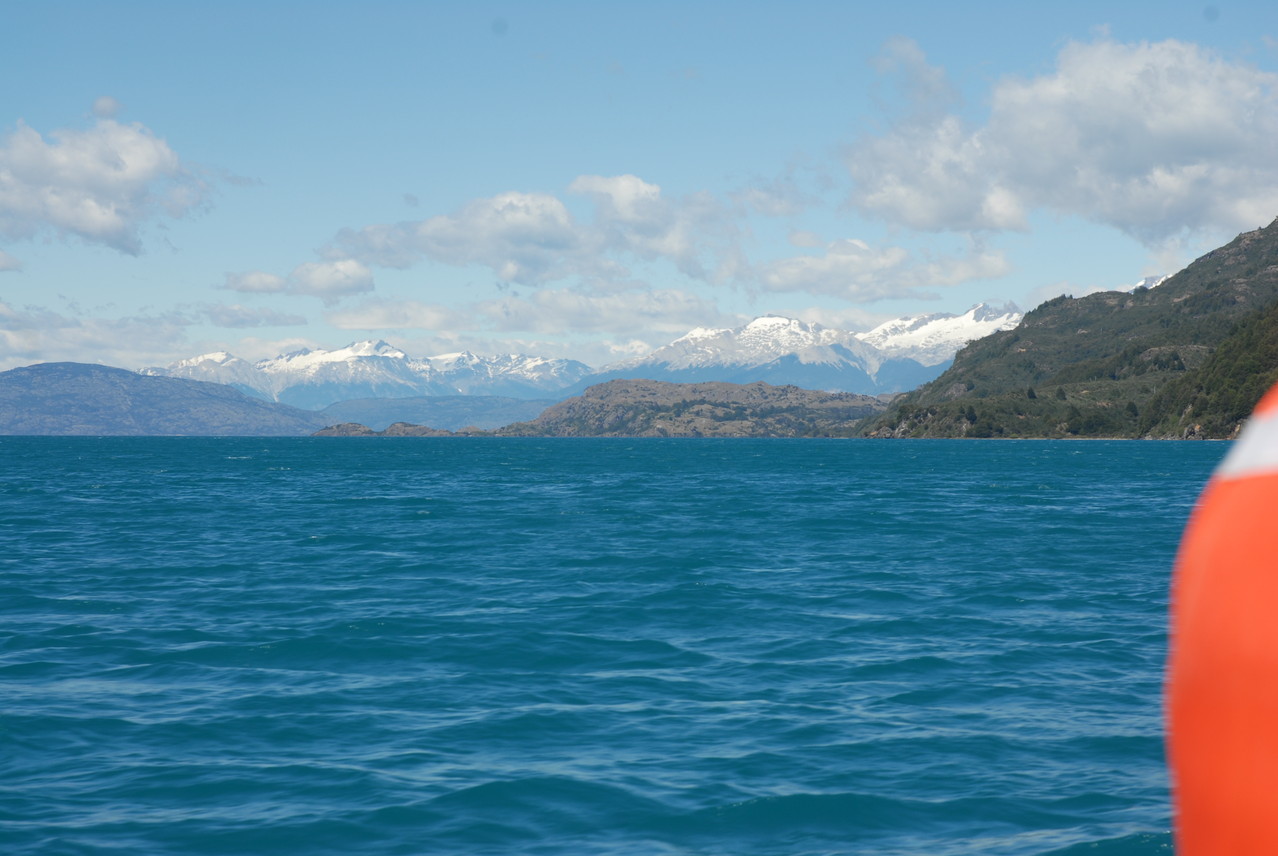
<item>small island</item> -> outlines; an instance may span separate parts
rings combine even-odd
[[[581,395],[553,405],[533,420],[492,430],[466,429],[455,432],[398,422],[379,432],[355,422],[326,427],[313,435],[325,437],[429,437],[452,436],[579,437],[753,437],[825,438],[853,436],[861,420],[883,413],[892,397],[813,391],[791,386],[775,386],[762,382],[743,384],[716,382],[685,384],[639,379],[612,380],[586,389]]]

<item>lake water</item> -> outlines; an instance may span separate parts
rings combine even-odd
[[[632,854],[960,856],[1140,856],[1172,853],[1160,701],[1170,567],[1186,515],[1227,444],[1127,442],[677,440],[0,438],[0,850],[8,854]]]

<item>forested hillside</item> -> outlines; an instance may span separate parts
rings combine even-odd
[[[1246,234],[1201,258],[1156,288],[1056,298],[1028,313],[1018,328],[973,342],[957,354],[953,366],[938,379],[898,399],[882,417],[868,421],[861,433],[879,437],[1229,437],[1278,372],[1277,316],[1271,311],[1278,299],[1278,223]]]

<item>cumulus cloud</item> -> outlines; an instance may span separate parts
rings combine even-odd
[[[727,279],[744,266],[737,248],[736,230],[725,206],[706,192],[672,200],[662,195],[660,187],[632,175],[608,176],[584,175],[571,182],[567,193],[588,197],[593,204],[593,216],[584,220],[574,217],[563,200],[552,194],[513,191],[470,201],[452,213],[419,220],[342,230],[335,238],[329,253],[384,267],[407,268],[424,259],[455,266],[478,265],[488,268],[503,282],[535,287],[572,277],[601,281],[622,281],[630,277],[628,262],[666,260],[690,277]]]
[[[850,300],[869,301],[897,297],[926,297],[920,290],[933,287],[953,285],[970,280],[1000,277],[1009,272],[1010,266],[1002,254],[977,248],[963,256],[940,256],[918,260],[904,248],[891,246],[875,248],[857,239],[843,239],[829,243],[821,254],[797,256],[767,263],[758,267],[759,284],[767,291],[824,294]]]
[[[288,277],[288,293],[308,295],[322,298],[325,303],[332,303],[344,296],[372,291],[374,286],[372,272],[363,264],[353,259],[303,263],[295,268]]]
[[[208,187],[186,167],[166,142],[140,123],[123,124],[102,115],[90,129],[82,130],[65,129],[52,132],[50,141],[22,122],[0,141],[0,235],[13,239],[29,238],[46,231],[104,245],[132,255],[141,252],[140,228],[145,221],[158,216],[180,217],[205,202]],[[95,109],[110,107],[101,98]]]
[[[21,261],[15,257],[3,251],[0,251],[0,272],[13,271],[20,271],[23,266]]]
[[[328,306],[347,296],[372,291],[374,287],[372,271],[365,265],[354,259],[336,259],[328,261],[301,263],[286,277],[259,271],[240,272],[227,274],[222,288],[245,293],[272,293],[320,297]]]
[[[668,259],[684,274],[697,279],[727,279],[744,266],[736,247],[736,229],[724,206],[709,193],[698,193],[676,200],[663,197],[660,186],[628,174],[616,176],[583,175],[574,180],[568,188],[570,193],[588,196],[595,204],[595,226],[602,238],[601,249],[632,255],[644,260]]]
[[[342,230],[335,240],[342,253],[367,263],[404,269],[423,258],[453,265],[479,264],[491,268],[501,280],[523,284],[535,284],[566,274],[565,262],[581,250],[581,235],[568,210],[559,199],[549,194],[509,192],[492,197],[473,200],[452,214],[432,217],[426,220],[387,225],[374,225],[355,230]]]
[[[1131,44],[1103,40],[1088,44],[1068,43],[1060,52],[1053,72],[1033,78],[1006,78],[994,85],[988,118],[982,126],[971,126],[952,113],[921,108],[902,119],[884,135],[865,137],[849,149],[848,166],[856,185],[850,200],[857,209],[911,227],[930,230],[999,230],[1024,228],[1029,211],[1040,208],[1105,223],[1151,246],[1197,231],[1253,228],[1273,218],[1278,197],[1278,75],[1228,61],[1199,46],[1177,41]],[[934,104],[938,81],[917,71],[923,58],[896,45],[895,69],[918,77],[919,100]]]

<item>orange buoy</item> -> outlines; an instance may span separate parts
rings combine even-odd
[[[1278,854],[1278,390],[1277,386],[1266,394],[1203,492],[1187,526],[1178,555],[1172,598],[1171,637],[1167,687],[1168,749],[1176,814],[1175,829],[1178,856],[1231,856],[1235,854]]]

